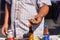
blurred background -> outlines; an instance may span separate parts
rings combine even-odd
[[[59,26],[60,22],[59,19],[60,21],[59,13],[60,15],[60,0],[51,0],[52,6],[49,6],[50,8],[48,15],[46,15],[45,20],[45,24],[48,24],[49,26],[49,30],[51,35],[60,35],[60,30],[59,32],[60,28],[60,24]],[[5,9],[5,0],[0,0],[0,36],[2,37],[4,35],[1,35],[1,29],[4,22]]]

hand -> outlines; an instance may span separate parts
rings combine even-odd
[[[2,28],[2,33],[5,37],[6,35],[6,33],[8,29],[8,24],[4,24]]]
[[[37,14],[34,18],[35,20],[36,21],[32,22],[34,24],[38,24],[42,21],[42,17],[38,15]]]

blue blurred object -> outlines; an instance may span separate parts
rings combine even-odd
[[[48,28],[48,25],[45,25],[44,28]]]
[[[49,34],[45,34],[44,36],[44,40],[50,40],[50,35]]]

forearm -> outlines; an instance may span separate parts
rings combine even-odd
[[[45,6],[42,6],[39,12],[39,17],[43,17],[47,15],[49,11],[49,7],[47,5],[43,5]]]
[[[8,5],[6,3],[5,8],[5,18],[4,23],[8,23],[9,13],[8,9]]]

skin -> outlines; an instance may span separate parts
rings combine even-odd
[[[49,7],[46,5],[45,5],[41,7],[39,12],[38,15],[35,16],[35,19],[38,19],[32,23],[34,24],[37,24],[41,22],[43,17],[47,15],[49,10]],[[8,8],[8,4],[6,4],[5,7],[5,17],[4,24],[2,28],[2,33],[5,37],[6,35],[6,33],[8,29],[8,23],[9,13]],[[33,25],[29,24],[29,27]]]
[[[8,29],[8,23],[9,13],[8,8],[8,4],[6,4],[5,7],[5,18],[4,23],[2,29],[2,33],[5,37],[6,35],[6,33]]]

